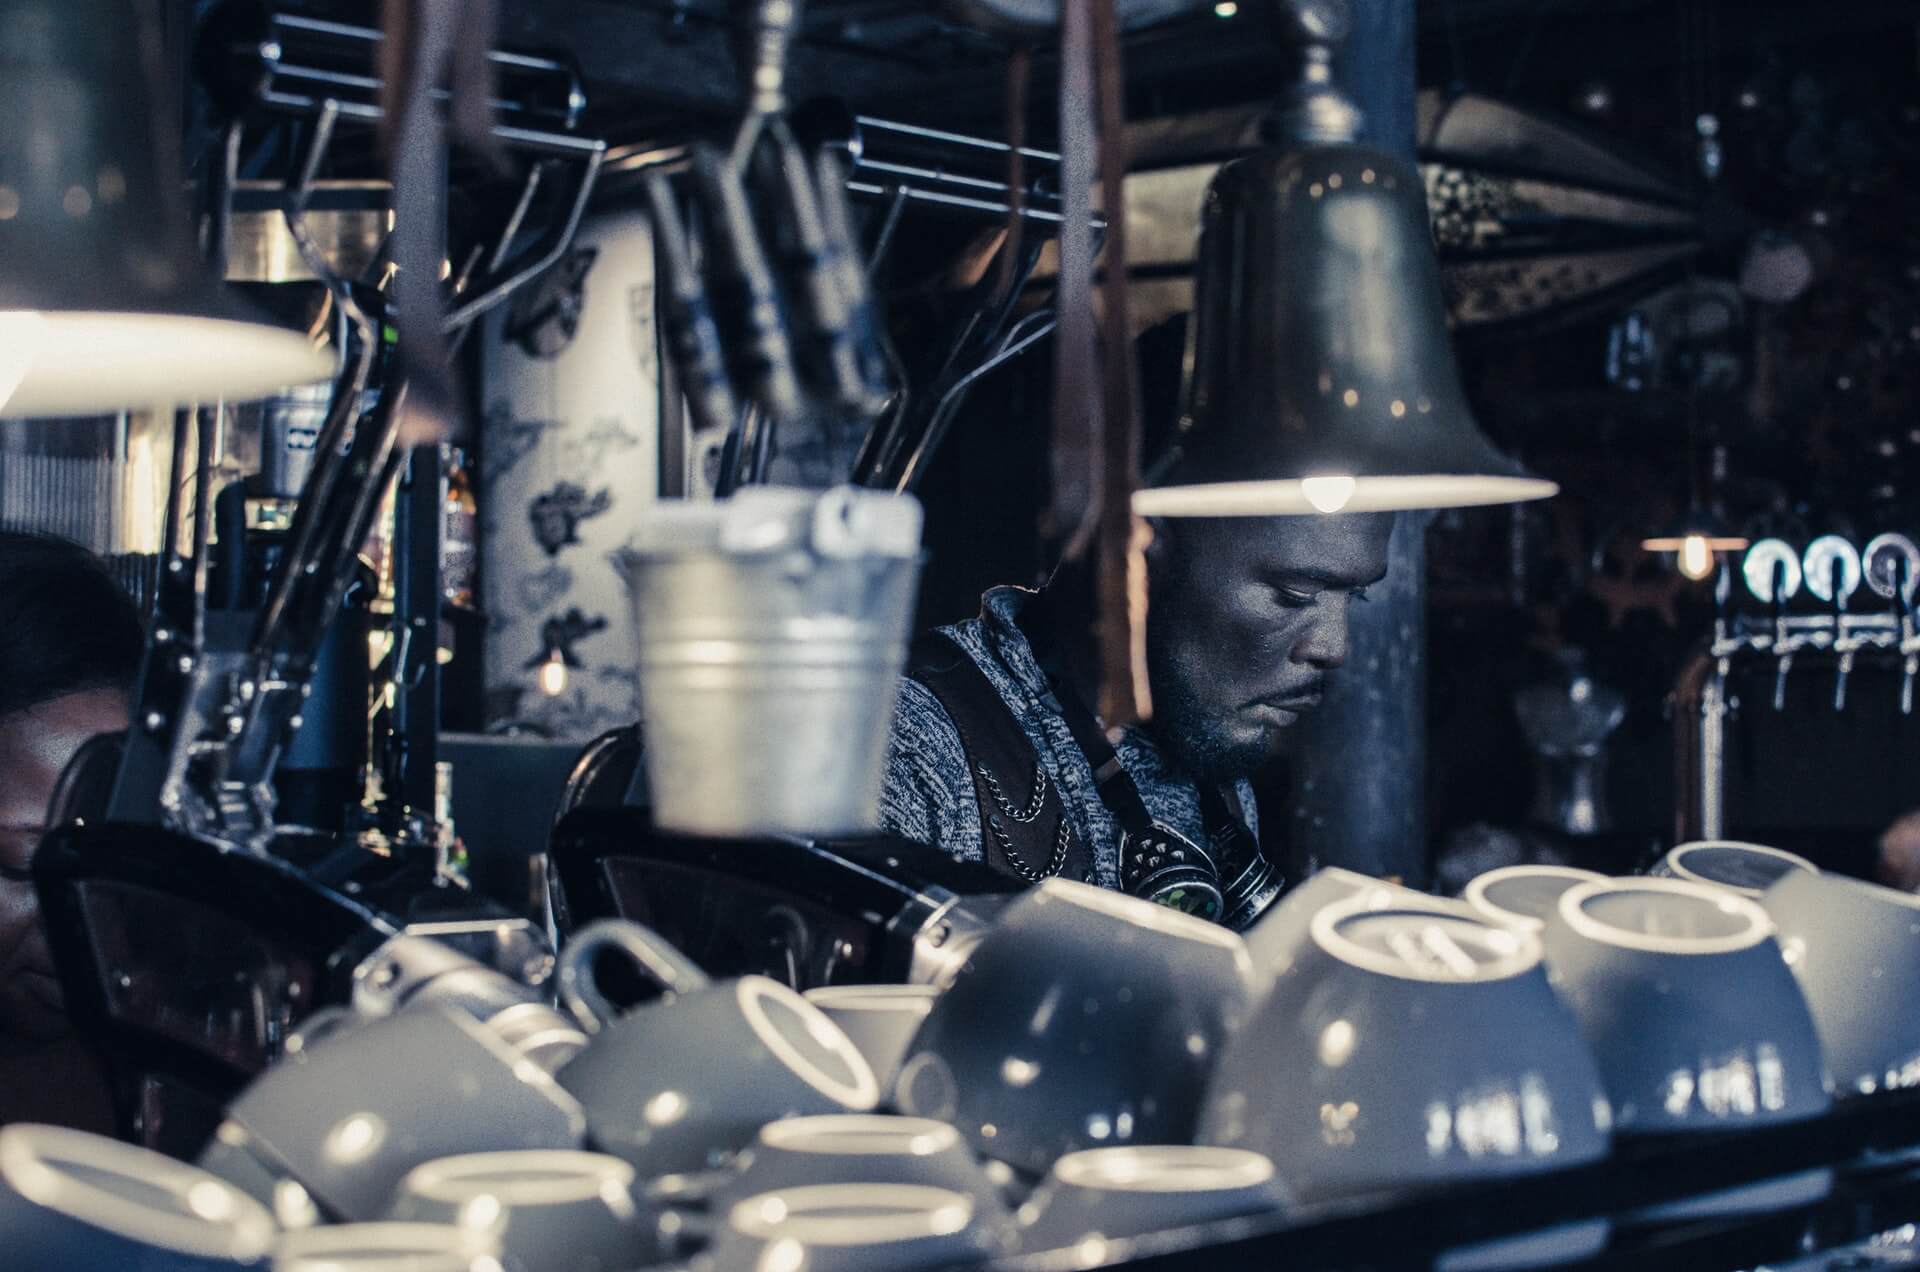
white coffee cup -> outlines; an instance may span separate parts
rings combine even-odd
[[[928,1119],[902,1116],[846,1114],[793,1118],[767,1124],[743,1154],[740,1172],[714,1200],[727,1205],[749,1196],[803,1186],[840,1183],[907,1184],[942,1188],[966,1195],[973,1203],[976,1223],[1011,1222],[1012,1215],[998,1187],[953,1125]]]
[[[497,1242],[490,1234],[462,1227],[419,1223],[380,1222],[316,1227],[284,1235],[275,1249],[271,1272],[504,1272]]]
[[[1243,1018],[1254,992],[1252,966],[1241,939],[1217,925],[1130,896],[1060,879],[1047,879],[1014,902],[980,941],[917,1033],[895,1084],[894,1102],[901,1112],[955,1123],[977,1151],[1037,1176],[1066,1152],[1111,1144],[1190,1141],[1214,1058]]]
[[[479,1151],[579,1148],[587,1127],[581,1107],[545,1070],[467,1014],[427,1003],[405,1007],[384,1019],[342,1024],[333,1032],[289,1045],[288,1055],[257,1078],[229,1108],[229,1118],[202,1159],[210,1169],[243,1168],[297,1181],[320,1207],[335,1217],[359,1223],[384,1217],[403,1177],[416,1166],[438,1158]]]
[[[1715,1129],[1790,1121],[1819,1115],[1831,1102],[1812,1016],[1774,938],[1774,926],[1760,906],[1726,888],[1660,877],[1581,883],[1563,894],[1542,935],[1551,975],[1593,1049],[1613,1105],[1616,1134]]]
[[[931,1010],[941,990],[928,985],[851,985],[822,987],[806,991],[804,996],[845,1031],[872,1066],[883,1093],[890,1091],[913,1038]]]
[[[763,975],[712,983],[664,939],[635,923],[584,928],[560,955],[562,995],[593,1034],[591,1043],[557,1072],[555,1080],[581,1102],[596,1146],[631,1163],[643,1178],[699,1172],[722,1165],[768,1122],[801,1115],[872,1111],[881,1094],[871,1067],[843,1030],[797,992]],[[618,1018],[592,976],[595,955],[621,952],[668,993]]]
[[[1199,1142],[1251,1149],[1271,1158],[1289,1192],[1310,1203],[1563,1168],[1596,1160],[1608,1151],[1609,1110],[1595,1062],[1576,1024],[1549,985],[1536,937],[1491,924],[1459,906],[1376,905],[1370,896],[1357,895],[1314,914],[1309,943],[1279,970],[1272,988],[1220,1058],[1209,1091]]]
[[[210,1174],[151,1151],[78,1130],[23,1123],[0,1128],[0,1265],[23,1270],[140,1268],[143,1272],[226,1272],[263,1267],[277,1233],[271,1217],[256,1201]]]
[[[1262,987],[1270,983],[1273,976],[1311,943],[1310,928],[1314,915],[1327,906],[1363,896],[1371,907],[1416,906],[1445,910],[1460,905],[1392,881],[1337,867],[1323,867],[1285,893],[1243,936]]]
[[[1572,867],[1542,864],[1523,864],[1489,870],[1470,881],[1461,897],[1472,909],[1497,923],[1538,934],[1565,891],[1579,884],[1601,880],[1607,877],[1596,872]]]
[[[1783,954],[1807,1000],[1838,1095],[1862,1095],[1920,1084],[1920,935],[1920,896],[1833,874],[1790,872],[1769,888],[1759,902],[1775,923]]]
[[[1725,888],[1747,898],[1757,898],[1778,879],[1792,872],[1818,873],[1818,868],[1804,857],[1778,848],[1748,842],[1725,840],[1683,842],[1669,850],[1650,872],[1651,876],[1672,878]]]
[[[909,1272],[976,1263],[1002,1251],[999,1237],[975,1224],[972,1203],[966,1196],[949,1190],[913,1185],[832,1184],[793,1188],[745,1198],[729,1208],[708,1249],[693,1265],[716,1272],[743,1272],[791,1268],[814,1272]]]
[[[1267,1156],[1249,1150],[1208,1146],[1138,1145],[1081,1151],[1060,1158],[1021,1210],[1020,1247],[1027,1252],[1077,1247],[1088,1238],[1125,1238],[1282,1209],[1289,1201]]]
[[[518,1272],[620,1272],[662,1259],[667,1252],[657,1227],[658,1213],[637,1199],[633,1167],[620,1159],[596,1153],[558,1151],[481,1153],[437,1160],[416,1168],[406,1176],[391,1215],[393,1220],[449,1225],[489,1235]]]

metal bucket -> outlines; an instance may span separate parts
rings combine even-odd
[[[914,501],[848,490],[825,492],[755,490],[720,504],[682,506],[614,558],[633,602],[647,774],[655,823],[669,830],[715,836],[862,834],[877,829],[886,748],[917,595],[920,513]]]

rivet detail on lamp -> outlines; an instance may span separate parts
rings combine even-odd
[[[1294,38],[1303,48],[1303,73],[1277,118],[1280,143],[1222,166],[1205,196],[1196,273],[1196,311],[1189,328],[1187,399],[1176,444],[1134,498],[1135,512],[1149,516],[1320,514],[1494,504],[1547,497],[1558,489],[1492,448],[1472,419],[1454,366],[1421,178],[1411,163],[1353,140],[1359,113],[1337,95],[1327,73],[1329,46],[1345,35],[1344,10],[1324,1],[1292,4]]]

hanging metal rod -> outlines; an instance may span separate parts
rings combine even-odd
[[[314,117],[332,100],[340,120],[374,125],[385,118],[379,99],[382,81],[368,70],[377,65],[383,34],[372,28],[277,12],[246,0],[230,0],[211,13],[202,27],[198,53],[202,77],[228,114],[238,116],[254,106]],[[568,63],[545,57],[495,50],[487,55],[500,87],[490,103],[502,121],[492,126],[493,137],[508,147],[561,157],[585,158],[604,146],[602,142],[572,135],[586,107],[586,95],[577,71]]]
[[[837,113],[823,107],[801,110],[794,119],[795,130],[806,144],[833,146],[845,155],[848,172],[847,191],[862,198],[885,201],[900,200],[1003,221],[1012,213],[1005,173],[1013,149],[1004,142],[864,116]],[[1028,177],[1019,206],[1020,217],[1032,223],[1056,227],[1061,220],[1057,191],[1058,153],[1031,147],[1020,147]],[[611,182],[656,172],[674,176],[687,167],[687,146],[651,143],[614,148],[605,165],[606,180]],[[1097,214],[1091,221],[1097,232],[1105,227]]]

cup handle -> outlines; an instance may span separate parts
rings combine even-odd
[[[606,919],[585,925],[567,942],[558,959],[556,979],[562,1004],[588,1033],[594,1033],[621,1013],[599,988],[593,973],[593,962],[604,951],[612,948],[628,956],[641,973],[667,993],[687,993],[712,983],[706,973],[654,930],[628,920]]]

